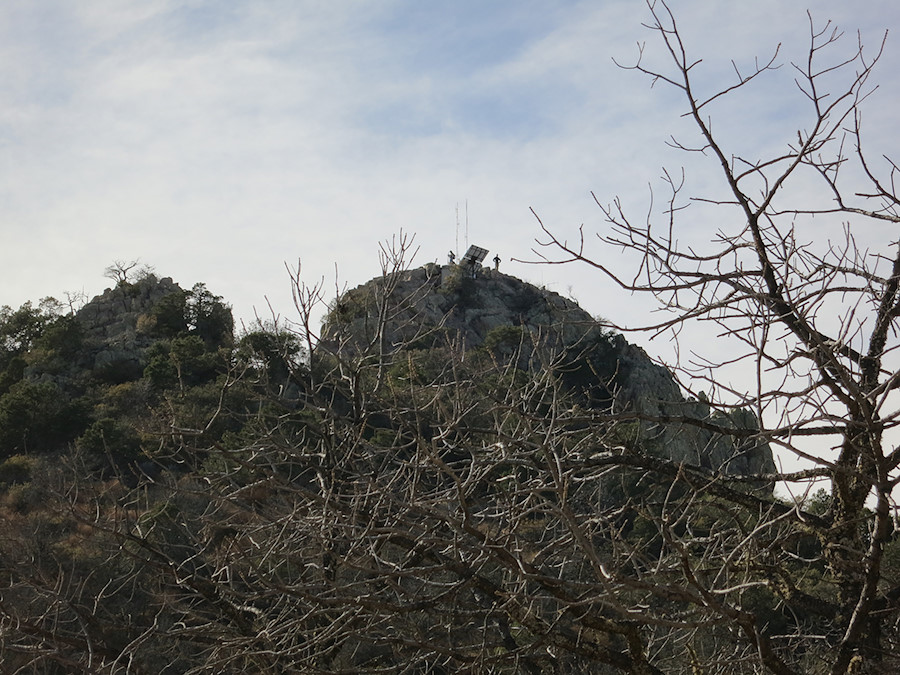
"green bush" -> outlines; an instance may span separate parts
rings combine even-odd
[[[86,410],[77,402],[68,401],[58,386],[50,382],[39,382],[21,381],[14,384],[0,399],[0,457],[8,457],[16,453],[48,452],[56,449],[77,437],[83,431]]]
[[[38,464],[38,459],[22,455],[13,455],[0,464],[0,484],[8,486],[25,483],[29,482],[33,471]]]
[[[495,358],[505,361],[517,353],[525,339],[525,330],[521,326],[505,325],[495,327],[489,331],[485,337],[483,345]]]
[[[80,450],[107,456],[116,461],[127,461],[137,459],[142,453],[140,439],[136,431],[130,426],[112,418],[104,418],[93,423],[77,441],[77,445]]]
[[[153,333],[166,338],[173,338],[187,331],[186,306],[187,296],[183,291],[179,290],[165,296],[154,305],[150,312]]]

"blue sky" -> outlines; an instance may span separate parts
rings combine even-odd
[[[0,304],[17,305],[29,299],[81,290],[92,296],[110,284],[101,273],[114,259],[138,259],[186,286],[202,280],[247,320],[270,304],[290,318],[290,289],[284,265],[301,261],[306,279],[353,287],[378,273],[377,245],[401,229],[417,235],[418,262],[443,261],[456,240],[456,209],[468,214],[470,240],[503,257],[503,270],[575,297],[587,310],[628,324],[647,308],[620,294],[585,268],[528,266],[509,259],[528,258],[539,230],[529,207],[562,233],[604,228],[590,191],[606,202],[618,194],[636,212],[642,212],[663,165],[676,168],[687,160],[665,146],[668,134],[684,132],[683,105],[674,93],[613,65],[634,58],[637,42],[647,40],[650,57],[656,53],[652,36],[640,27],[647,10],[638,0],[499,0],[491,2],[432,0],[133,0],[7,0],[0,5],[0,227],[2,231]],[[691,52],[704,59],[700,82],[710,88],[730,80],[732,57],[745,66],[783,42],[783,62],[802,57],[809,30],[804,7],[788,0],[737,3],[673,0],[672,5]],[[739,101],[716,110],[718,128],[748,155],[791,141],[804,115],[787,66]],[[851,7],[843,0],[817,0],[810,8],[817,19],[833,19],[849,32],[845,45],[850,50],[857,28],[872,46],[883,29],[900,27],[900,9],[890,0],[874,0]],[[900,37],[890,40],[877,77],[882,84],[866,117],[881,148],[893,145],[900,85]],[[720,187],[713,168],[691,163],[689,177],[700,193]],[[700,216],[686,228],[709,226]]]

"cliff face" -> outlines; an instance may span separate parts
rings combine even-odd
[[[375,353],[388,354],[409,349],[423,349],[439,340],[465,350],[494,344],[506,334],[528,334],[530,339],[519,341],[517,366],[527,370],[532,363],[531,350],[538,348],[559,354],[577,354],[589,365],[578,384],[607,393],[592,402],[619,411],[634,411],[649,418],[687,417],[724,427],[757,430],[758,422],[750,411],[717,412],[703,401],[686,400],[669,370],[653,362],[642,349],[628,343],[621,335],[610,333],[573,301],[493,270],[457,265],[431,265],[375,279],[342,295],[329,314],[323,333],[323,347],[346,354]],[[648,419],[639,423],[645,446],[675,461],[691,463],[732,474],[770,473],[776,469],[769,444],[751,440],[743,445],[710,430],[688,424],[662,423]]]

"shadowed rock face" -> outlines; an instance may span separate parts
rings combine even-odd
[[[759,424],[752,412],[740,409],[729,413],[714,411],[704,401],[686,400],[669,370],[653,362],[641,348],[630,344],[620,335],[610,333],[573,301],[494,270],[462,266],[429,264],[424,267],[374,279],[342,295],[327,317],[320,348],[347,356],[378,353],[384,354],[451,344],[463,350],[481,347],[509,328],[528,333],[530,339],[521,341],[517,365],[526,370],[532,362],[529,351],[537,345],[553,353],[576,355],[590,362],[596,387],[609,393],[609,400],[603,404],[620,411],[632,410],[648,417],[687,417],[731,428],[757,430]],[[675,461],[690,463],[731,474],[772,473],[775,469],[771,447],[754,439],[737,445],[731,438],[691,425],[641,421],[641,435],[648,448]]]

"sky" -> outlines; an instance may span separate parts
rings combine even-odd
[[[0,265],[0,306],[83,291],[90,298],[112,284],[102,273],[114,261],[138,260],[187,288],[200,281],[231,304],[239,321],[293,315],[288,267],[301,266],[304,280],[331,288],[354,287],[379,274],[378,245],[403,231],[416,237],[415,265],[446,261],[448,251],[477,243],[502,259],[501,270],[573,298],[591,313],[628,326],[645,322],[650,305],[619,290],[588,267],[533,265],[535,240],[542,236],[535,214],[564,239],[603,231],[606,225],[591,192],[604,204],[619,196],[632,214],[647,213],[651,188],[659,190],[662,167],[686,167],[691,194],[721,194],[722,184],[713,162],[679,153],[666,145],[667,138],[691,133],[681,115],[686,107],[675,91],[615,65],[633,63],[643,41],[649,63],[663,64],[657,39],[641,25],[650,15],[639,0],[6,0],[0,4]],[[805,58],[810,29],[806,5],[789,0],[738,3],[710,0],[672,0],[671,4],[704,92],[734,83],[733,62],[744,71],[781,44],[780,69],[736,98],[711,109],[717,131],[735,151],[761,154],[790,142],[809,119],[809,105],[794,87],[791,61]],[[858,35],[874,52],[884,31],[900,28],[900,6],[893,0],[810,0],[809,11],[819,27],[828,19],[847,32],[839,48],[849,55]],[[893,149],[900,92],[900,36],[891,32],[876,77],[880,87],[867,103],[866,122],[877,153]],[[686,212],[680,223],[685,238],[707,239],[718,224],[708,213]],[[595,255],[626,271],[635,263],[614,250],[595,248]],[[653,356],[671,355],[671,344],[634,336]],[[878,231],[881,244],[895,235]]]

